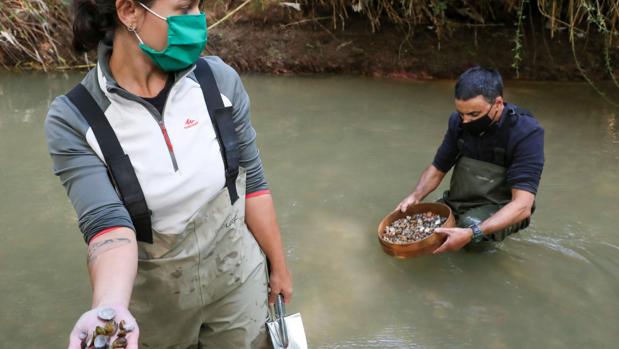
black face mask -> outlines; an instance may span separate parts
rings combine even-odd
[[[489,116],[490,111],[492,110],[492,105],[489,111],[483,116],[477,119],[467,123],[462,122],[462,128],[467,132],[475,136],[479,136],[486,132],[490,126],[494,122]]]

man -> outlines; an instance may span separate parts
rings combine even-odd
[[[496,70],[474,67],[463,73],[455,85],[455,102],[456,112],[450,115],[448,129],[431,165],[423,172],[413,192],[399,203],[396,208],[404,212],[411,205],[418,203],[438,187],[447,172],[454,167],[449,190],[444,193],[442,201],[451,207],[457,219],[457,228],[437,228],[436,232],[446,234],[448,238],[434,253],[458,250],[465,246],[473,246],[483,241],[502,241],[509,235],[527,227],[532,213],[544,162],[543,144],[544,130],[528,111],[503,101],[503,80]]]

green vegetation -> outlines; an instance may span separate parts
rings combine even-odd
[[[80,60],[70,51],[71,25],[70,14],[64,1],[58,0],[3,0],[0,4],[0,64],[4,67],[29,68],[46,70],[50,67],[58,68],[71,64],[75,64]]]
[[[554,37],[560,34],[571,44],[575,63],[585,79],[593,83],[587,76],[579,55],[593,47],[580,48],[576,41],[587,42],[591,40],[602,43],[598,56],[604,58],[605,71],[618,88],[619,82],[615,76],[612,57],[616,54],[619,18],[619,0],[508,0],[500,1],[482,0],[478,1],[466,0],[295,0],[300,4],[301,12],[289,8],[297,21],[299,14],[306,19],[330,17],[332,28],[344,30],[353,17],[366,19],[373,33],[386,25],[394,26],[407,33],[406,40],[411,37],[413,32],[429,28],[435,32],[439,46],[441,40],[449,40],[456,29],[500,26],[514,29],[512,57],[512,67],[517,77],[523,59],[526,55],[525,34],[535,26],[542,29],[532,35]],[[65,0],[3,0],[0,4],[0,64],[6,68],[52,69],[67,69],[89,64],[87,55],[77,57],[70,49],[71,29],[70,13]],[[206,9],[223,8],[229,13],[246,1],[242,0],[206,0]],[[269,8],[280,8],[280,0],[252,0],[255,4],[244,9],[238,13],[262,11],[268,12]]]

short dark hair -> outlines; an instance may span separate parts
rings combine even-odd
[[[497,70],[486,68],[480,66],[476,66],[467,70],[461,74],[455,86],[455,98],[459,100],[468,100],[477,96],[482,95],[490,104],[498,97],[503,95],[503,83],[501,75]]]

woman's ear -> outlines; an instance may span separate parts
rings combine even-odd
[[[135,29],[140,27],[144,17],[144,11],[142,7],[137,4],[137,0],[116,0],[116,7],[119,24],[127,28],[131,28]]]

